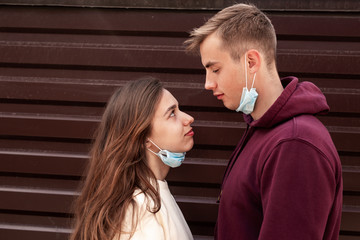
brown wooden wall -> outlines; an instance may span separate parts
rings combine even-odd
[[[196,239],[211,239],[217,214],[216,201],[223,173],[229,157],[245,127],[241,114],[229,111],[204,88],[204,72],[199,58],[185,55],[182,44],[190,30],[214,14],[215,10],[192,10],[178,7],[163,9],[145,8],[139,9],[116,6],[106,8],[88,7],[20,6],[20,1],[11,1],[14,5],[0,5],[0,240],[33,239],[66,239],[71,231],[69,222],[71,218],[70,206],[78,191],[77,187],[85,165],[93,131],[99,122],[105,103],[113,90],[128,81],[147,75],[159,77],[179,101],[182,109],[194,116],[195,146],[188,154],[185,163],[179,168],[171,170],[167,178],[170,188],[183,212]],[[344,190],[344,204],[340,240],[354,240],[360,237],[360,5],[354,1],[324,1],[329,4],[302,7],[300,3],[292,6],[292,10],[284,11],[289,5],[279,6],[278,2],[297,2],[293,1],[270,1],[261,5],[272,20],[278,34],[278,66],[281,76],[293,75],[318,85],[326,95],[331,111],[329,115],[320,118],[330,131],[341,158],[343,166]]]

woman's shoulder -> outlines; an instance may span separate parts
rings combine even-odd
[[[139,208],[139,210],[143,210],[145,207],[145,209],[150,207],[150,208],[154,207],[154,201],[149,195],[144,193],[144,192],[139,189],[136,189],[133,194],[133,199]]]
[[[158,221],[156,215],[149,210],[153,204],[153,200],[149,197],[142,191],[138,189],[133,192],[133,198],[135,202],[135,206],[129,205],[126,213],[125,218],[122,224],[122,234],[118,235],[114,239],[119,240],[132,239],[130,240],[157,239],[164,239],[164,234],[162,226]],[[137,223],[133,226],[133,220]],[[129,234],[133,231],[133,235]],[[135,229],[132,228],[135,227]]]
[[[139,189],[136,189],[133,194],[133,199],[137,202],[135,203],[141,204],[145,203],[146,197],[145,193]]]

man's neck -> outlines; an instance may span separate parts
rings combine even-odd
[[[251,114],[252,118],[256,120],[260,119],[266,112],[275,102],[284,90],[279,77],[276,71],[273,72],[268,74],[259,73],[258,80],[256,80],[260,83],[257,87],[258,97],[255,106],[254,110]]]

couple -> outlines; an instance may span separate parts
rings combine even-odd
[[[221,11],[192,33],[186,44],[188,52],[200,53],[202,63],[206,69],[205,88],[211,91],[228,109],[243,113],[248,127],[231,157],[224,175],[221,191],[218,216],[214,238],[228,240],[235,239],[338,239],[341,218],[342,192],[341,164],[336,150],[327,129],[313,115],[329,111],[325,97],[316,86],[308,82],[299,82],[295,77],[279,78],[275,63],[276,41],[275,31],[269,19],[254,5],[236,4]],[[187,152],[193,147],[192,117],[180,110],[177,100],[155,79],[143,79],[131,82],[116,92],[109,101],[101,122],[91,154],[91,160],[83,190],[77,202],[75,217],[75,230],[70,239],[99,239],[103,240],[146,239],[186,240],[193,239],[191,232],[164,179],[170,168],[180,166]]]

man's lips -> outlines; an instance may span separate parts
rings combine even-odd
[[[184,135],[187,136],[193,136],[194,134],[193,130],[191,128],[190,131],[189,131]]]
[[[223,98],[224,94],[214,94],[214,96],[216,96],[218,100],[221,100]]]

